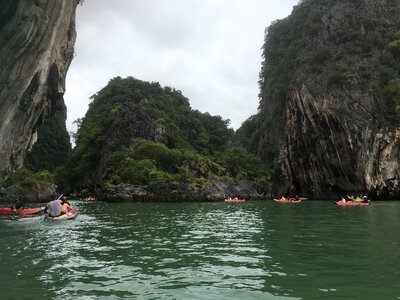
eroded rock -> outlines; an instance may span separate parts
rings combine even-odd
[[[56,106],[62,106],[65,87],[65,76],[74,54],[75,32],[75,10],[79,0],[62,1],[40,0],[28,0],[24,1],[12,0],[4,0],[2,4],[2,11],[0,15],[0,109],[0,180],[22,166],[25,155],[36,141],[36,131],[46,117],[50,115]]]

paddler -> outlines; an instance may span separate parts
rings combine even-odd
[[[24,205],[21,201],[17,200],[17,202],[10,207],[14,212],[18,212],[22,210],[24,207]]]
[[[62,201],[59,197],[59,199],[53,200],[49,202],[48,203],[45,209],[45,213],[52,217],[56,217],[61,215],[61,205]]]
[[[66,197],[62,197],[61,200],[62,200],[61,203],[61,214],[65,214],[72,209],[72,208],[69,203],[65,198]]]

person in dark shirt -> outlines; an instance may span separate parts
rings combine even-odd
[[[15,203],[15,204],[12,205],[11,208],[13,211],[18,212],[24,208],[24,204],[19,200],[18,199]]]

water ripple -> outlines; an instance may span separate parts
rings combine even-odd
[[[32,290],[31,299],[274,299],[354,299],[361,295],[363,299],[397,299],[400,287],[396,278],[400,277],[399,228],[400,212],[392,207],[379,206],[362,209],[344,210],[326,203],[307,203],[295,206],[285,206],[269,202],[257,202],[240,205],[228,205],[224,203],[134,204],[114,204],[74,202],[80,213],[76,220],[65,222],[45,222],[42,216],[31,218],[0,218],[0,248],[2,252],[0,281],[9,289],[0,293],[2,299],[22,298],[21,287]],[[379,222],[383,215],[386,223]]]

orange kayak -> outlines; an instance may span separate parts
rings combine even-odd
[[[303,201],[303,199],[283,199],[279,198],[281,199],[272,199],[276,202],[287,203],[298,203]]]
[[[337,202],[332,202],[335,204],[341,206],[367,206],[371,203],[369,202],[362,202],[348,201],[344,202],[340,201],[335,201]]]
[[[247,200],[243,199],[226,199],[223,201],[228,202],[244,202]]]

